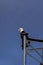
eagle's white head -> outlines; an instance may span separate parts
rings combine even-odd
[[[20,33],[25,30],[23,28],[19,28],[18,30]]]

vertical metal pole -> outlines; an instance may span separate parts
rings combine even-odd
[[[40,65],[43,65],[43,47],[42,50],[42,56]]]
[[[42,49],[42,65],[43,63],[43,47]]]
[[[26,36],[24,34],[24,46],[23,44],[24,48],[24,65],[26,65]]]

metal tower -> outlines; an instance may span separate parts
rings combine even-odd
[[[21,38],[22,39],[22,49],[24,51],[24,65],[26,65],[26,56],[27,54],[35,60],[40,63],[40,65],[43,65],[43,47],[40,48],[34,48],[32,45],[30,45],[31,42],[34,41],[34,42],[41,42],[43,44],[43,40],[40,40],[40,39],[33,39],[33,38],[31,38],[28,36],[28,33],[25,32],[23,28],[20,28],[18,30],[20,32]],[[40,61],[36,58],[30,54],[29,54],[29,51],[33,51],[34,50],[41,57],[42,60]],[[42,50],[42,54],[39,53],[37,50]],[[31,49],[29,49],[29,47],[31,47]],[[27,49],[28,48],[28,49]]]

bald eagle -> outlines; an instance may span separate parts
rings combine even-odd
[[[18,30],[20,33],[20,34],[22,41],[22,50],[24,48],[23,44],[24,46],[24,34],[26,37],[26,46],[27,48],[30,44],[30,41],[28,39],[28,33],[25,32],[23,28],[19,28]]]

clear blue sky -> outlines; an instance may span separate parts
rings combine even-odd
[[[19,27],[23,27],[26,31],[27,32],[28,32],[30,37],[35,38],[43,39],[43,0],[24,0],[26,1],[20,0],[0,0],[0,65],[23,65],[23,52],[21,48],[21,43],[22,45],[20,37],[18,30]],[[29,56],[27,59],[27,65],[39,65],[39,63],[38,63],[31,58]],[[39,45],[35,44],[32,46],[36,46],[37,47],[41,45]],[[38,58],[39,60],[39,57]]]

